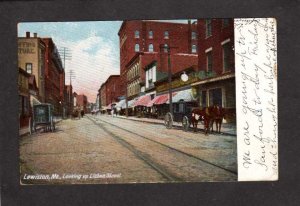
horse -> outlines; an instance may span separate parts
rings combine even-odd
[[[198,123],[199,120],[204,122],[204,126],[205,134],[207,135],[209,131],[211,125],[211,121],[210,110],[212,109],[207,107],[202,109],[197,108],[192,110],[192,113],[191,122],[193,126],[195,132],[197,131],[197,127]]]
[[[212,105],[211,112],[212,121],[211,124],[211,130],[213,133],[213,125],[215,121],[216,124],[216,131],[217,133],[221,133],[221,127],[224,117],[225,119],[226,110],[220,106],[218,105],[214,105],[213,107]]]

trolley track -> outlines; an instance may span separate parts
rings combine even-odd
[[[157,172],[163,176],[167,180],[172,182],[181,181],[181,179],[173,175],[168,172],[163,168],[159,165],[147,157],[147,155],[142,152],[134,147],[134,146],[127,141],[110,131],[101,124],[98,123],[94,120],[89,117],[88,117],[94,124],[98,126],[104,131],[111,136],[120,144],[124,147],[128,149],[130,151],[138,158],[144,162]],[[103,122],[107,123],[108,122],[103,121]]]
[[[90,117],[88,117],[89,119],[95,123],[95,124],[100,126],[98,122],[96,121],[99,121],[105,123],[114,127],[122,130],[129,133],[152,142],[171,150],[181,154],[197,160],[202,162],[211,166],[213,166],[225,171],[234,175],[237,175],[237,172],[233,170],[231,170],[216,164],[188,153],[177,149],[168,145],[141,135],[137,133],[121,127],[106,121],[101,119],[95,119],[95,120]],[[102,126],[101,128],[108,132],[110,135],[114,135],[114,136],[116,135],[112,133]],[[123,141],[130,145],[127,141],[122,138],[118,137],[119,138],[119,142],[121,142]],[[132,147],[131,149],[135,148],[131,145]]]

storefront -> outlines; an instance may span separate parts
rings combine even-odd
[[[192,89],[196,91],[197,91],[197,95],[199,100],[199,106],[202,108],[217,105],[221,106],[227,110],[228,111],[232,111],[230,112],[235,113],[236,104],[235,99],[235,74],[233,73],[230,73],[222,75],[215,77],[209,78],[201,80],[192,84]],[[228,122],[232,122],[235,121],[234,117],[230,119],[229,118]]]

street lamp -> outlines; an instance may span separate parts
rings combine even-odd
[[[188,76],[184,71],[182,75],[181,73],[181,80],[184,82],[188,81],[189,77]]]

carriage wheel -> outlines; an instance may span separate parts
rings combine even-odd
[[[171,113],[169,111],[165,116],[164,123],[166,127],[166,128],[171,129],[173,125],[173,118]]]
[[[50,127],[51,132],[54,132],[55,128],[55,123],[53,119],[54,118],[51,118],[51,122]]]
[[[188,131],[188,130],[190,126],[189,120],[187,116],[184,116],[182,120],[182,124],[183,128],[184,131]]]

